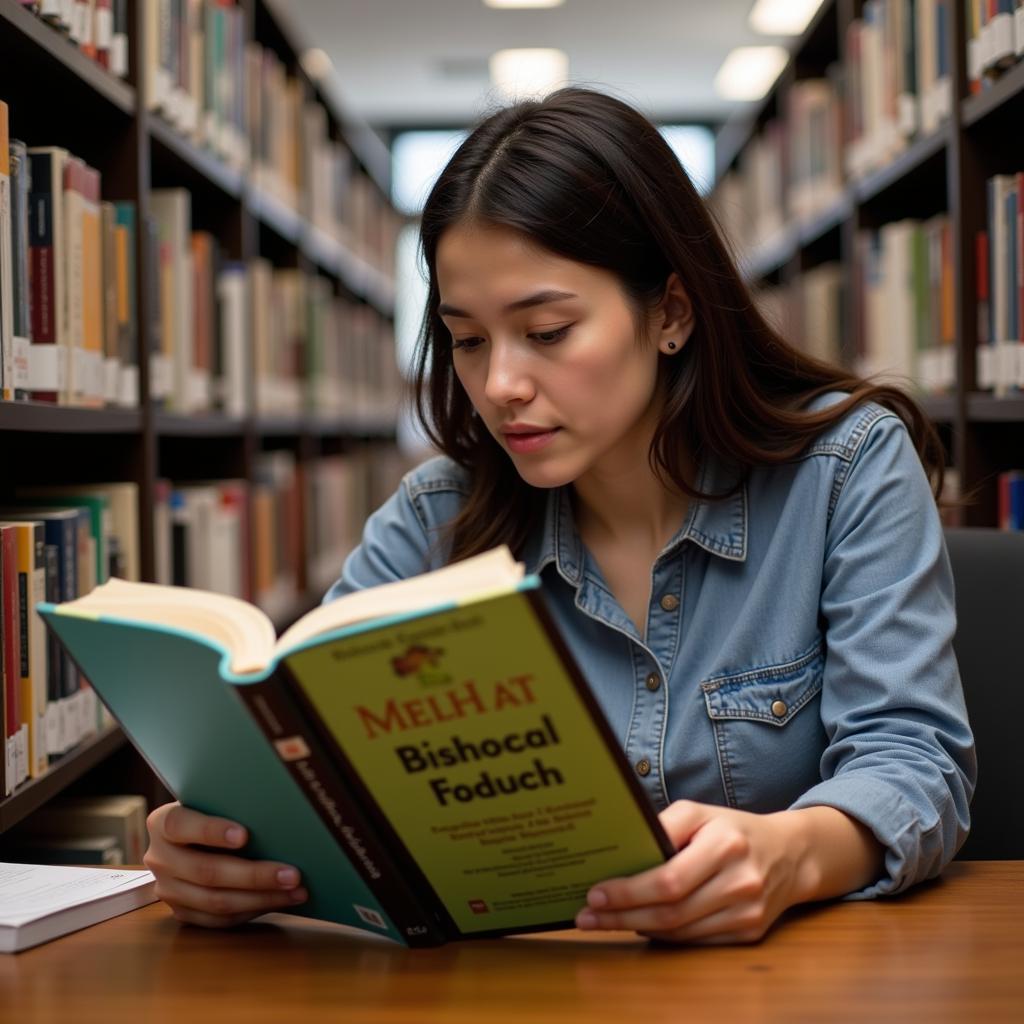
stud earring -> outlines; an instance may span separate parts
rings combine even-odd
[[[675,350],[677,346],[675,342],[674,341],[670,341],[667,343],[667,347],[671,350]]]

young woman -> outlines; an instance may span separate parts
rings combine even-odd
[[[429,288],[416,380],[419,412],[442,455],[408,474],[397,492],[367,523],[363,540],[327,597],[405,577],[505,542],[543,580],[549,604],[679,853],[657,869],[596,884],[576,920],[581,928],[629,929],[668,941],[717,943],[758,940],[786,908],[805,901],[894,893],[940,872],[965,838],[976,769],[952,642],[955,624],[950,571],[927,469],[941,482],[941,449],[934,432],[910,398],[798,353],[760,316],[698,194],[656,128],[630,107],[598,92],[567,89],[487,117],[458,150],[431,191],[421,225]],[[232,924],[305,899],[296,870],[193,847],[241,848],[245,827],[170,804],[151,814],[148,864],[178,918],[206,925]]]

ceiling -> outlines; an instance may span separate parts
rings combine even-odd
[[[752,33],[745,21],[754,0],[569,0],[555,9],[498,11],[485,7],[481,0],[272,0],[271,5],[290,29],[298,47],[316,46],[328,52],[335,66],[334,87],[351,110],[379,129],[407,126],[462,126],[470,123],[501,98],[492,94],[487,71],[487,57],[497,49],[520,46],[553,46],[568,52],[571,81],[614,92],[657,120],[721,122],[737,106],[715,96],[712,79],[728,52],[737,45],[778,41]]]

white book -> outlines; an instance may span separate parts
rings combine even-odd
[[[194,339],[191,240],[191,194],[186,190],[181,188],[153,189],[151,196],[151,212],[158,225],[160,241],[170,247],[170,281],[171,297],[170,308],[164,311],[164,327],[169,329],[169,337],[164,340],[164,351],[170,353],[171,384],[171,407],[176,412],[191,412],[189,385],[191,367],[194,363],[193,352]]]
[[[154,876],[148,871],[139,871],[0,863],[0,952],[18,952],[157,901]]]

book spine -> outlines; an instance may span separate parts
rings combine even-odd
[[[11,261],[12,257],[12,235],[10,181],[10,159],[7,104],[0,100],[0,399],[14,400],[14,317],[13,313],[14,295]]]
[[[428,909],[409,882],[412,877],[421,880],[421,893],[433,892],[413,863],[399,865],[380,837],[380,827],[371,827],[366,813],[356,801],[356,775],[350,772],[343,779],[327,754],[316,732],[296,701],[286,683],[288,671],[282,662],[264,682],[236,686],[236,691],[299,787],[410,946],[431,946],[443,943],[453,931],[446,927],[444,911]]]
[[[31,176],[29,233],[31,332],[33,346],[53,346],[52,371],[42,388],[34,372],[30,396],[35,400],[54,403],[58,401],[61,382],[59,373],[63,343],[62,321],[63,293],[63,280],[58,223],[62,198],[60,185],[55,189],[55,182],[60,182],[57,157],[54,152],[30,152]]]
[[[0,624],[2,637],[3,677],[4,682],[6,782],[9,792],[21,782],[21,759],[19,755],[21,717],[18,612],[17,549],[16,534],[14,528],[0,526]]]
[[[31,171],[25,143],[13,139],[10,144],[10,154],[12,174],[12,248],[13,252],[12,271],[14,305],[15,399],[28,399],[28,363],[31,334],[31,312],[30,299],[28,213],[31,182]]]

